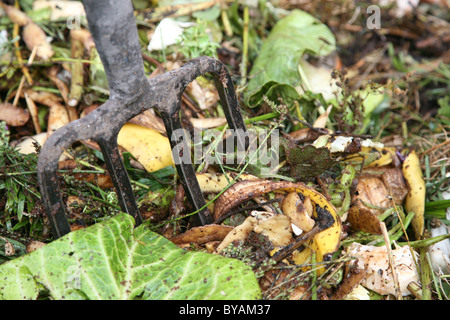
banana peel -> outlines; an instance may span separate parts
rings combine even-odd
[[[317,210],[325,210],[330,213],[334,220],[332,226],[319,232],[305,245],[305,249],[299,253],[294,254],[294,262],[297,264],[303,264],[310,258],[313,251],[316,253],[316,262],[320,263],[339,248],[342,228],[341,220],[337,213],[336,209],[326,198],[326,197],[314,189],[301,183],[295,183],[284,181],[256,180],[246,180],[234,184],[223,193],[215,202],[213,215],[215,220],[219,219],[222,215],[227,213],[234,207],[254,197],[274,191],[288,193],[295,192],[301,194],[305,197],[309,197],[313,208],[312,217],[317,218],[318,214]],[[324,267],[319,267],[316,273],[321,274],[326,271]]]
[[[197,173],[196,176],[202,193],[218,193],[224,190],[234,178],[233,174],[213,173]],[[237,178],[240,180],[261,180],[255,176],[248,174],[242,174]]]
[[[368,153],[374,150],[378,151],[380,153],[380,157],[376,160],[368,164],[367,167],[379,167],[388,165],[392,163],[394,159],[396,152],[396,148],[394,147],[386,147],[378,148],[362,147],[362,152]]]
[[[376,160],[370,162],[364,167],[371,168],[385,166],[390,164],[393,162],[396,152],[396,147],[372,147],[362,146],[359,155],[350,155],[344,158],[343,161],[346,162],[359,163],[366,159],[367,159],[368,155],[361,156],[360,154],[370,154],[375,154]]]
[[[156,131],[136,124],[126,123],[121,129],[118,135],[117,143],[122,147],[133,155],[139,163],[141,163],[148,172],[154,172],[174,164],[172,156],[172,151],[169,139]]]
[[[364,162],[364,167],[369,167],[367,168],[385,166],[391,164],[396,158],[396,147],[386,147],[381,144],[368,139],[362,141],[356,140],[352,137],[340,136],[335,137],[333,141],[330,141],[330,136],[322,135],[312,144],[317,147],[324,146],[333,154],[348,153],[341,161],[355,165],[357,165]],[[356,148],[359,151],[351,151]]]
[[[424,219],[425,203],[426,189],[420,164],[420,161],[415,151],[411,151],[404,160],[402,167],[403,174],[408,187],[408,192],[405,199],[404,207],[407,213],[414,212],[414,216],[411,224],[416,238],[419,239],[422,237],[424,230]]]
[[[308,206],[306,204],[311,202],[308,196],[304,199],[308,201],[302,201],[297,193],[298,192],[291,192],[283,199],[282,206],[283,215],[287,215],[295,226],[305,232],[308,232],[312,230],[315,224],[315,220],[314,220],[309,216],[312,215],[313,208],[312,205]]]
[[[342,228],[340,217],[338,216],[336,208],[327,200],[325,196],[313,189],[305,185],[303,186],[299,186],[295,188],[286,188],[281,190],[289,192],[294,191],[310,198],[314,208],[312,216],[317,217],[317,206],[328,211],[332,216],[334,220],[333,225],[317,234],[301,252],[294,252],[293,257],[293,261],[298,265],[305,264],[310,258],[313,251],[316,255],[316,262],[320,263],[327,259],[327,257],[333,253],[339,248]],[[320,275],[325,272],[325,268],[322,266],[317,269],[317,274]]]
[[[296,183],[297,186],[293,187],[280,188],[278,191],[293,192],[301,194],[305,197],[309,197],[313,205],[313,217],[317,218],[318,215],[317,210],[317,206],[327,211],[332,215],[334,222],[331,227],[324,230],[317,234],[305,247],[301,252],[295,251],[293,255],[293,260],[296,265],[300,265],[305,263],[310,259],[313,252],[316,254],[316,262],[320,264],[322,262],[339,248],[342,228],[342,224],[339,216],[338,216],[336,208],[326,199],[326,197],[314,189],[302,184]],[[317,274],[320,275],[325,272],[325,268],[322,266],[317,269]]]

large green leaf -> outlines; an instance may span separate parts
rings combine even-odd
[[[0,297],[4,299],[35,299],[45,294],[54,299],[238,299],[253,299],[260,298],[260,290],[255,276],[249,267],[239,260],[227,258],[217,255],[183,250],[165,238],[149,230],[145,224],[134,229],[134,220],[130,215],[121,214],[85,229],[73,232],[31,253],[0,265]]]
[[[275,101],[279,98],[283,98],[283,101],[288,104],[294,100],[301,99],[295,88],[300,85],[301,79],[298,69],[300,60],[303,54],[307,52],[317,55],[326,55],[331,53],[335,48],[335,39],[328,27],[312,16],[303,11],[297,10],[293,10],[291,14],[280,20],[273,28],[270,34],[264,41],[260,52],[254,63],[251,71],[249,75],[250,80],[244,97],[247,104],[251,107],[256,107],[261,101],[265,94],[270,100]]]

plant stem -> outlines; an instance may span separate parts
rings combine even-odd
[[[427,258],[428,252],[426,248],[421,248],[420,251],[420,263],[422,272],[421,273],[422,295],[422,300],[431,300],[431,276],[430,278],[431,269]]]
[[[312,288],[312,293],[311,300],[317,300],[317,273],[316,269],[313,269],[311,278]],[[312,252],[311,257],[311,262],[312,264],[316,263],[316,256],[315,252]]]
[[[249,10],[248,6],[244,6],[244,13],[243,34],[243,44],[242,55],[242,59],[240,67],[241,77],[241,84],[240,82],[241,87],[245,86],[246,85],[247,77],[247,71],[248,49],[248,36],[249,32],[248,28],[249,24]]]
[[[389,265],[390,267],[393,280],[394,287],[397,297],[398,300],[402,300],[402,295],[400,291],[400,286],[399,284],[397,272],[395,268],[395,261],[392,253],[391,246],[388,233],[384,222],[380,222],[382,233],[387,251],[389,261]]]
[[[245,120],[245,124],[251,124],[252,122],[256,122],[260,121],[269,120],[278,117],[280,114],[276,112],[272,112],[270,113],[269,113],[258,116]]]
[[[71,47],[71,52],[72,58],[78,60],[71,65],[71,71],[72,77],[69,97],[68,98],[68,103],[69,107],[76,107],[80,101],[83,90],[83,80],[84,76],[83,71],[83,63],[80,61],[84,51],[84,48],[81,42],[72,38]],[[71,119],[72,121],[76,119]]]
[[[281,115],[280,114],[276,112],[272,112],[270,113],[269,113],[258,116],[248,119],[244,120],[244,122],[246,125],[251,124],[255,122],[263,121],[272,119],[277,117]],[[226,126],[224,125],[223,126],[219,126],[215,128],[218,130],[224,130],[222,129]]]
[[[444,234],[438,236],[414,241],[406,242],[402,242],[396,243],[400,246],[406,245],[410,245],[412,248],[417,249],[427,248],[441,241],[443,241],[447,239],[450,239],[450,234]]]
[[[51,58],[53,59],[49,60],[50,64],[52,62],[70,62],[74,63],[79,62],[87,64],[100,64],[94,61],[83,59],[79,59],[67,58],[63,57],[61,58]]]
[[[225,8],[222,8],[221,11],[221,17],[224,28],[224,29],[226,36],[231,37],[233,36],[233,32],[231,27],[227,12]]]

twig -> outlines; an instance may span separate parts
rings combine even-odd
[[[23,65],[23,61],[20,49],[19,48],[19,41],[15,41],[14,43],[16,56],[18,61],[19,65]],[[29,85],[33,85],[33,81],[29,73],[28,68],[25,64],[21,68],[24,76],[25,76]],[[13,27],[13,38],[17,37],[19,34],[19,24],[15,23]],[[17,9],[18,8],[19,8],[18,4],[17,0],[15,5]],[[30,55],[33,56],[33,60],[36,53]],[[35,51],[36,47],[32,50]]]
[[[440,148],[450,143],[450,140],[447,140],[443,142],[437,145],[436,145],[429,149],[421,153],[425,154],[429,154],[434,152],[435,150]]]
[[[332,198],[328,191],[328,189],[324,182],[322,180],[319,176],[315,176],[316,180],[323,192],[328,201],[331,201]]]
[[[385,223],[380,221],[380,225],[382,233],[384,238],[385,244],[387,250],[389,262],[389,267],[390,265],[395,290],[397,297],[398,300],[402,300],[402,295],[401,295],[399,283],[397,273],[395,267],[395,261],[394,261],[388,234]]]
[[[17,106],[18,101],[22,93],[23,88],[27,73],[29,77],[28,71],[26,68],[27,72],[23,71],[24,73],[20,81],[18,89],[17,89],[15,98],[12,105]],[[27,64],[31,64],[33,62],[36,55],[37,50],[38,46],[35,46],[32,51]],[[31,77],[29,83],[32,82]],[[24,68],[21,69],[24,70]]]
[[[48,73],[48,76],[51,81],[55,84],[59,91],[66,105],[68,105],[68,98],[69,90],[66,84],[62,80],[58,78],[57,74],[58,74],[59,67],[55,65],[50,68],[50,69]]]
[[[244,122],[246,125],[262,121],[270,120],[276,118],[280,116],[280,114],[276,112],[272,112],[270,113],[264,114],[259,116],[255,116],[255,117],[249,119],[245,119]],[[216,129],[219,130],[223,130],[224,127],[225,129],[225,125],[221,125],[223,126],[217,126]]]
[[[39,122],[38,115],[38,110],[36,105],[32,99],[30,99],[26,91],[24,94],[27,106],[31,116],[36,133],[39,134],[42,132]]]
[[[318,234],[318,233],[322,231],[319,226],[319,224],[316,224],[309,232],[303,233],[292,243],[284,247],[275,253],[273,257],[271,258],[275,261],[279,261],[282,260],[287,257],[294,251],[303,245],[308,241]]]

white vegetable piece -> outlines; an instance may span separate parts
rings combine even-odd
[[[446,239],[429,247],[428,251],[433,269],[436,273],[441,274],[450,274],[450,239]],[[444,235],[449,233],[449,228],[442,223],[435,227],[430,229],[432,238],[440,235]],[[447,192],[443,192],[443,199],[450,199],[450,191],[445,191]],[[450,208],[447,208],[446,215],[446,220],[450,219]]]
[[[382,295],[391,294],[396,296],[395,285],[392,275],[392,270],[389,264],[389,257],[385,246],[376,246],[362,245],[358,243],[353,243],[347,250],[350,256],[357,259],[350,263],[366,271],[366,276],[362,282],[361,285]],[[404,296],[411,294],[407,288],[408,284],[414,281],[420,283],[412,253],[408,246],[404,246],[396,249],[392,250],[393,259],[401,293]]]
[[[362,285],[359,285],[353,289],[349,294],[345,296],[344,300],[370,300],[370,298],[369,291],[365,289]]]
[[[149,51],[160,50],[167,47],[177,43],[177,41],[183,32],[184,28],[196,25],[192,22],[179,22],[171,18],[163,18],[156,28],[154,33],[147,48]]]

